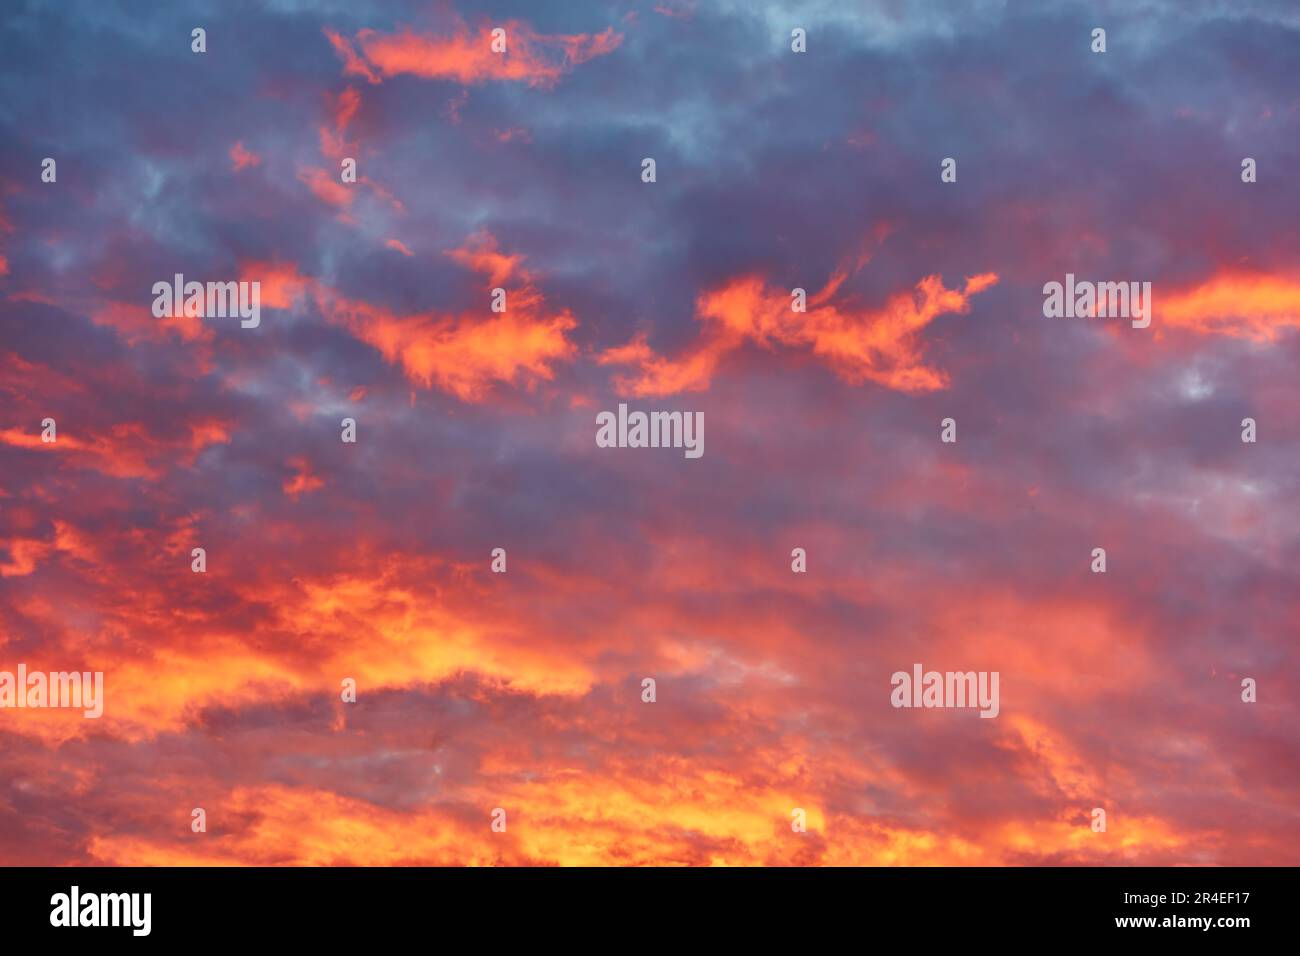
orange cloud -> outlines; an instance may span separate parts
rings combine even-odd
[[[325,309],[331,319],[345,325],[354,336],[378,349],[387,361],[401,364],[408,378],[428,388],[435,386],[469,402],[481,401],[493,382],[511,383],[552,378],[552,363],[571,358],[575,351],[565,334],[578,325],[567,309],[557,313],[545,313],[540,295],[526,288],[512,292],[507,314],[449,316],[401,315],[354,300],[327,295]]]
[[[447,251],[446,255],[454,261],[468,269],[486,274],[490,285],[496,286],[518,273],[522,278],[527,279],[527,274],[521,270],[522,255],[506,255],[500,252],[495,238],[487,233],[481,232],[471,238],[465,247]]]
[[[16,538],[6,541],[0,540],[0,553],[8,552],[8,560],[0,560],[0,577],[23,576],[31,574],[37,566],[54,548],[54,544],[39,539],[25,538]]]
[[[1160,325],[1183,328],[1204,334],[1217,334],[1268,342],[1276,341],[1286,330],[1300,328],[1300,279],[1270,274],[1229,270],[1220,272],[1205,282],[1165,297],[1162,304],[1160,293],[1156,292],[1155,318]]]
[[[609,28],[597,34],[541,35],[526,23],[514,20],[497,25],[506,31],[507,53],[492,51],[492,26],[485,25],[473,30],[460,21],[449,36],[420,35],[407,28],[391,35],[364,28],[352,42],[332,30],[324,31],[331,44],[344,62],[344,75],[360,75],[373,84],[399,75],[411,75],[426,79],[448,79],[467,85],[493,80],[524,82],[531,86],[549,86],[578,65],[613,51],[621,44],[622,35]]]
[[[639,366],[639,374],[618,377],[615,384],[623,393],[639,396],[659,396],[706,389],[722,358],[749,341],[770,349],[776,345],[809,349],[846,381],[856,385],[869,380],[905,392],[930,391],[948,386],[947,375],[923,364],[918,333],[941,314],[968,312],[971,297],[997,283],[998,275],[989,272],[968,278],[962,291],[946,289],[938,275],[925,276],[912,291],[895,293],[880,308],[867,308],[835,300],[848,273],[835,273],[822,290],[808,297],[806,313],[793,312],[791,292],[771,286],[760,276],[743,276],[697,298],[696,315],[705,327],[696,345],[674,360],[655,355],[642,337],[600,354],[600,364]]]
[[[268,308],[289,309],[303,296],[310,291],[315,281],[300,275],[295,265],[281,262],[261,262],[247,264],[242,268],[241,279],[260,281],[261,305]]]
[[[488,289],[513,279],[515,285],[507,290],[508,311],[496,314],[484,309],[460,315],[403,314],[343,295],[324,283],[301,275],[291,266],[262,263],[245,263],[241,278],[262,280],[262,303],[264,307],[285,308],[302,292],[310,293],[328,320],[344,327],[358,339],[378,349],[388,362],[400,365],[409,379],[427,388],[436,387],[469,402],[482,401],[494,383],[529,384],[553,377],[553,363],[570,359],[577,351],[566,335],[578,325],[569,310],[551,311],[522,264],[522,256],[500,253],[492,236],[482,233],[463,248],[448,251],[448,256],[465,267],[488,275]]]
[[[12,734],[42,743],[222,738],[219,746],[248,760],[206,769],[177,749],[160,772],[149,762],[149,789],[130,791],[130,810],[91,802],[84,852],[96,863],[143,865],[981,865],[1182,862],[1209,851],[1224,853],[1225,839],[1192,820],[1137,804],[1128,750],[1106,759],[1089,752],[1088,734],[1053,713],[1048,701],[1087,702],[1114,682],[1088,683],[1086,661],[1121,650],[1129,697],[1154,673],[1139,628],[1090,600],[1017,599],[1014,593],[947,592],[924,631],[938,637],[924,658],[940,666],[1001,667],[1006,695],[999,721],[968,721],[980,738],[961,738],[986,757],[968,762],[954,737],[944,760],[917,762],[896,746],[863,749],[840,700],[800,704],[798,686],[820,695],[819,667],[844,668],[844,656],[809,653],[821,641],[762,601],[749,617],[704,621],[684,615],[667,596],[685,587],[716,600],[730,590],[754,604],[750,568],[706,559],[714,579],[678,567],[672,587],[650,567],[639,598],[664,615],[647,630],[684,636],[638,646],[637,656],[661,676],[726,675],[709,693],[709,708],[675,715],[671,692],[654,708],[642,708],[622,661],[604,665],[609,643],[545,625],[545,600],[502,601],[484,561],[474,571],[438,558],[349,543],[343,568],[337,551],[324,553],[324,570],[313,570],[305,553],[287,576],[282,566],[187,572],[188,550],[204,521],[186,516],[161,533],[57,528],[53,542],[19,534],[14,589],[38,583],[26,567],[65,551],[102,589],[94,603],[100,628],[88,629],[65,608],[88,603],[85,590],[21,598],[13,603],[32,621],[62,622],[70,639],[58,652],[26,657],[30,670],[77,666],[105,671],[109,706],[96,722],[71,711],[27,710],[6,714]],[[427,713],[426,692],[471,708],[491,708],[492,720],[416,729],[437,750],[444,734],[464,742],[473,763],[451,759],[432,798],[393,805],[387,784],[338,792],[309,769],[361,753],[410,752],[410,738],[381,736],[400,694],[414,694],[413,713]],[[287,707],[303,721],[283,751],[239,741],[240,713]],[[595,570],[576,580],[553,568],[535,582],[558,608],[607,590],[621,604],[638,602]],[[175,553],[157,565],[122,559],[123,539],[156,554],[158,540]],[[264,760],[297,759],[300,770],[266,783]],[[210,831],[200,840],[187,831],[189,809],[205,806]],[[1088,826],[1091,806],[1109,808],[1108,833],[1100,838]],[[338,695],[342,676],[356,678],[361,704],[342,705]],[[978,782],[1000,797],[970,810],[965,793]],[[728,656],[696,634],[736,633]],[[510,815],[507,833],[491,833],[488,814],[499,805]],[[791,832],[791,809],[806,810],[808,833]],[[667,548],[657,539],[654,551],[675,555],[701,552],[694,546]],[[262,525],[257,541],[274,545],[278,529]],[[917,597],[889,584],[898,601],[915,607]],[[178,826],[134,825],[140,820],[178,820]],[[106,772],[93,780],[99,792],[112,790]],[[743,654],[754,666],[728,674]],[[636,633],[614,626],[623,644]],[[938,733],[951,715],[934,713]]]
[[[43,738],[65,739],[103,731],[138,740],[185,727],[201,709],[320,695],[336,699],[342,676],[353,677],[366,694],[385,688],[424,688],[468,672],[517,694],[570,697],[587,693],[596,679],[589,663],[574,655],[559,661],[553,641],[532,628],[531,622],[480,613],[481,588],[444,561],[408,554],[399,561],[382,559],[362,542],[354,556],[360,570],[298,575],[286,581],[224,577],[215,563],[206,575],[190,576],[187,567],[195,529],[184,525],[164,543],[176,553],[153,570],[163,583],[156,588],[131,584],[91,545],[114,547],[114,542],[84,542],[69,528],[59,528],[53,542],[24,537],[0,541],[0,577],[30,577],[55,551],[72,553],[108,585],[121,581],[121,597],[100,596],[96,611],[103,624],[99,632],[77,632],[68,638],[87,668],[111,673],[112,707],[94,724],[69,711],[13,712],[6,725],[8,732]],[[277,650],[255,640],[229,619],[231,606],[265,607],[258,633],[277,637]],[[111,638],[118,632],[132,634],[140,643],[122,647]],[[29,617],[58,617],[57,609],[26,608]],[[51,635],[43,650],[57,663],[60,647]],[[221,596],[223,607],[206,603],[214,593]],[[35,670],[44,660],[29,655],[28,664]],[[184,638],[175,640],[177,623],[183,623]]]
[[[799,753],[807,742],[791,738],[765,749],[746,768],[666,756],[639,761],[614,759],[597,771],[575,766],[534,765],[525,751],[494,755],[486,760],[475,783],[460,786],[434,805],[397,809],[324,789],[276,784],[238,785],[207,800],[209,835],[191,840],[183,827],[142,836],[138,826],[109,829],[92,837],[88,854],[100,865],[331,865],[792,866],[998,865],[1039,863],[1063,856],[1093,864],[1132,862],[1146,854],[1179,853],[1201,844],[1204,835],[1148,815],[1113,815],[1103,841],[1086,824],[1086,800],[1039,819],[995,819],[954,832],[886,818],[867,818],[823,807],[818,780]],[[175,806],[189,807],[174,793],[146,798],[159,804],[145,812],[175,813]],[[864,792],[880,780],[837,762],[823,771],[854,774]],[[488,824],[494,807],[506,810],[506,832],[492,833]],[[790,823],[796,806],[806,813],[807,833],[793,833]]]
[[[214,419],[191,424],[189,437],[177,439],[156,437],[140,422],[126,422],[115,424],[105,432],[97,432],[81,437],[60,430],[56,441],[45,443],[39,432],[30,433],[15,429],[0,431],[0,443],[22,448],[47,451],[67,456],[74,466],[84,467],[115,477],[157,477],[165,466],[178,461],[190,465],[200,451],[213,444],[229,442],[229,427]]]

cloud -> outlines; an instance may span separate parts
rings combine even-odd
[[[429,312],[404,313],[343,294],[324,283],[298,273],[294,267],[271,263],[246,263],[241,271],[244,280],[261,280],[264,307],[287,308],[303,293],[309,294],[329,321],[341,326],[359,340],[377,349],[386,361],[400,365],[409,380],[426,388],[439,388],[466,402],[482,402],[496,383],[528,387],[553,377],[555,363],[570,361],[577,349],[566,337],[579,323],[567,309],[552,310],[521,263],[523,257],[502,254],[491,234],[480,234],[464,247],[448,251],[448,257],[467,268],[486,274],[488,290],[508,280],[506,312],[495,313],[488,310],[486,295],[483,309],[456,314]]]
[[[241,141],[237,141],[230,149],[230,156],[234,171],[238,172],[244,169],[259,166],[263,160],[260,156],[246,148]]]
[[[1295,36],[1275,23],[1277,7],[1117,21],[1130,70],[1087,52],[1087,5],[1068,1],[1050,14],[976,5],[955,17],[815,3],[808,58],[789,53],[788,9],[703,0],[625,16],[584,5],[537,6],[530,25],[508,20],[510,53],[490,54],[488,28],[422,2],[401,22],[248,12],[216,78],[174,38],[101,3],[89,19],[50,4],[47,29],[5,32],[0,139],[24,145],[0,182],[0,553],[0,669],[103,670],[108,697],[101,720],[58,709],[0,710],[0,863],[886,865],[1295,864],[1298,574],[1295,189],[1278,174],[1239,183],[1241,142],[1270,169],[1286,168],[1296,149]],[[620,392],[705,414],[709,451],[697,462],[657,449],[596,449],[594,417]],[[1153,328],[1042,319],[1042,282],[1066,274],[1154,282]],[[890,674],[920,661],[928,668],[1000,671],[1001,715],[890,707]],[[261,281],[262,324],[153,318],[149,289],[174,275]],[[939,182],[939,157],[960,158],[960,184]],[[39,157],[59,156],[59,183],[39,182]],[[162,75],[186,109],[156,109]],[[225,133],[216,146],[193,134],[194,116]],[[809,285],[808,312],[791,312],[792,285]],[[643,156],[659,159],[659,182],[638,182]],[[208,834],[189,833],[192,807],[208,808]],[[341,158],[358,159],[357,183],[339,182]],[[1096,546],[1108,549],[1109,573],[1088,571]],[[1242,678],[1259,680],[1258,703],[1240,701]],[[1091,832],[1092,807],[1108,809],[1108,833]],[[43,418],[58,420],[58,444],[39,441]],[[342,418],[356,418],[358,443],[339,442]],[[1259,421],[1258,443],[1239,441],[1245,416]],[[960,441],[940,443],[939,422],[952,416]],[[791,808],[808,811],[809,833],[790,830]],[[509,812],[507,833],[488,829],[494,806]],[[508,550],[508,573],[489,570],[494,548]],[[806,548],[808,573],[792,573],[792,548]]]
[[[1224,269],[1201,283],[1175,290],[1154,308],[1160,325],[1201,333],[1249,339],[1259,342],[1275,342],[1290,330],[1300,328],[1300,280],[1289,276],[1232,269]]]
[[[351,206],[355,192],[340,180],[338,176],[318,167],[301,167],[298,172],[298,177],[319,200],[335,208],[346,209]]]
[[[639,374],[618,377],[617,384],[623,393],[639,396],[657,396],[707,389],[723,357],[749,342],[768,348],[778,345],[809,350],[844,380],[854,385],[869,381],[902,391],[921,392],[947,387],[947,376],[922,362],[919,332],[940,315],[968,313],[971,297],[997,283],[997,275],[989,273],[968,278],[960,291],[947,289],[938,275],[925,276],[911,292],[893,293],[881,307],[871,308],[836,298],[846,274],[837,272],[822,290],[807,299],[807,312],[794,312],[792,292],[772,287],[762,276],[742,276],[698,297],[695,316],[705,327],[697,342],[676,359],[667,359],[653,354],[642,337],[601,353],[601,364],[638,366]]]
[[[349,87],[332,100],[330,112],[330,124],[321,126],[319,130],[321,151],[326,157],[337,161],[350,153],[355,155],[356,147],[348,143],[344,138],[348,128],[360,109],[362,100],[359,92],[354,87]]]
[[[290,460],[288,464],[294,471],[293,475],[285,480],[282,486],[285,494],[292,499],[297,499],[300,495],[313,492],[323,487],[324,483],[320,478],[312,473],[310,463],[306,458],[299,457]]]
[[[613,52],[624,38],[611,27],[597,33],[541,35],[525,22],[512,20],[494,26],[485,25],[472,29],[460,20],[449,35],[420,34],[406,27],[393,34],[364,28],[351,40],[328,28],[325,35],[344,62],[344,74],[360,76],[373,84],[402,75],[453,81],[467,86],[494,80],[520,82],[536,87],[549,87],[578,65]],[[506,31],[507,51],[501,54],[492,50],[494,28]]]
[[[105,431],[74,432],[65,425],[59,430],[55,441],[44,442],[39,432],[30,433],[15,429],[0,430],[0,444],[68,458],[71,467],[87,468],[117,477],[148,477],[156,475],[163,462],[179,451],[190,459],[210,445],[229,441],[228,427],[217,419],[192,423],[188,434],[164,437],[153,434],[144,422],[116,422]]]

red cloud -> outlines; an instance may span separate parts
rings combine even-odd
[[[331,170],[304,166],[299,169],[298,178],[307,185],[316,196],[328,205],[343,210],[350,208],[354,198],[354,188],[341,181],[341,161],[348,157],[357,159],[360,151],[357,144],[346,139],[347,132],[360,109],[362,101],[360,92],[351,86],[335,97],[328,99],[329,120],[318,127],[321,152],[325,158],[331,161]],[[355,180],[399,213],[405,211],[404,205],[384,186],[365,175],[361,175]],[[339,218],[345,222],[352,222],[349,212],[341,212]]]
[[[249,167],[260,165],[262,160],[260,156],[244,147],[241,141],[237,141],[231,148],[229,154],[235,171],[237,172]]]
[[[524,82],[531,86],[550,86],[580,63],[610,53],[621,44],[622,35],[609,28],[597,34],[541,35],[525,22],[510,20],[498,26],[506,31],[507,53],[492,51],[492,26],[484,25],[473,31],[461,21],[449,36],[436,36],[414,33],[409,27],[390,35],[367,29],[360,31],[352,42],[329,28],[324,33],[343,61],[345,75],[360,75],[373,84],[404,73],[426,79],[448,79],[467,85],[493,80]]]
[[[282,482],[282,489],[285,495],[296,500],[301,494],[315,491],[324,486],[324,481],[312,473],[310,461],[303,457],[297,457],[288,462],[289,466],[294,469],[294,474]]]
[[[56,441],[45,443],[38,432],[13,429],[0,430],[0,444],[65,456],[71,460],[74,467],[82,467],[118,478],[154,478],[178,460],[191,464],[200,451],[211,445],[230,442],[228,424],[215,418],[189,423],[190,434],[186,437],[164,438],[151,433],[141,422],[122,422],[103,430],[82,434],[68,434],[66,430],[59,433]]]
[[[337,161],[349,153],[355,154],[356,150],[344,140],[344,134],[359,110],[361,103],[361,95],[354,87],[348,87],[330,102],[330,125],[322,125],[319,131],[322,154]]]
[[[299,180],[305,184],[317,198],[329,205],[345,210],[352,203],[354,195],[348,186],[325,170],[315,167],[302,167],[298,173]]]

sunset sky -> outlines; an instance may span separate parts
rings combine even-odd
[[[104,716],[68,709],[0,709],[0,864],[209,865],[775,865],[1300,864],[1300,13],[1292,0],[1139,0],[1111,3],[693,0],[15,2],[0,18],[0,671],[103,671]],[[1000,673],[1000,713],[891,707],[891,675],[913,667]],[[596,447],[596,415],[619,407],[704,413],[706,451]],[[180,273],[189,281],[260,281],[262,319],[154,317],[152,285]],[[1043,317],[1044,283],[1083,280],[1152,283],[1155,320]],[[807,30],[807,53],[791,52],[791,29]]]

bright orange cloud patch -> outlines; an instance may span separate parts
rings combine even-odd
[[[494,80],[524,82],[531,86],[550,86],[577,65],[611,52],[621,44],[622,35],[610,28],[595,34],[547,35],[538,33],[529,25],[517,20],[498,25],[505,30],[506,52],[493,52],[493,26],[485,25],[473,30],[459,22],[451,34],[443,36],[420,34],[407,28],[388,34],[365,28],[351,41],[329,28],[325,32],[331,44],[344,61],[344,75],[358,75],[373,83],[405,74],[427,79],[445,79],[468,85]]]
[[[1222,271],[1203,283],[1175,293],[1155,306],[1155,316],[1159,323],[1207,334],[1219,334],[1262,341],[1275,341],[1285,330],[1300,328],[1300,278],[1238,271]],[[1161,296],[1157,293],[1154,297],[1158,304]]]
[[[749,341],[770,348],[778,345],[809,349],[852,385],[870,381],[910,393],[946,388],[947,375],[923,364],[918,333],[941,314],[968,312],[971,297],[997,283],[997,274],[987,273],[968,278],[962,290],[947,289],[938,275],[925,276],[913,290],[893,294],[880,308],[866,308],[837,298],[847,273],[838,271],[818,293],[808,297],[806,313],[793,311],[791,291],[772,286],[760,276],[741,277],[697,298],[696,315],[705,328],[696,345],[674,360],[654,354],[642,337],[601,354],[601,364],[639,366],[637,374],[618,377],[616,384],[624,393],[640,396],[659,396],[706,389],[722,357]]]
[[[465,247],[447,253],[455,261],[488,277],[487,289],[508,281],[506,312],[489,312],[485,296],[483,309],[457,315],[429,313],[404,314],[343,295],[326,284],[300,274],[291,266],[257,263],[245,264],[242,278],[263,280],[262,304],[268,307],[287,308],[302,291],[309,292],[328,319],[379,350],[387,361],[401,366],[409,379],[425,387],[436,387],[468,402],[482,401],[493,383],[530,384],[553,377],[553,363],[570,359],[577,351],[566,335],[578,325],[569,310],[551,310],[519,257],[500,253],[492,236],[483,233]]]
[[[962,833],[922,828],[897,819],[868,819],[823,809],[814,795],[818,782],[793,754],[803,742],[792,740],[761,756],[770,759],[765,773],[673,758],[617,762],[602,773],[538,764],[523,776],[492,760],[482,766],[482,782],[457,792],[455,801],[405,812],[330,791],[272,785],[232,788],[216,806],[232,827],[204,841],[127,831],[94,836],[89,851],[97,863],[112,865],[546,865],[587,866],[996,865],[1038,863],[1066,854],[1093,864],[1133,862],[1141,853],[1182,852],[1199,837],[1156,817],[1115,818],[1108,842],[1098,842],[1081,813],[1062,809],[1055,819],[991,819]],[[508,830],[494,835],[482,822],[498,804],[508,811]],[[807,834],[793,834],[787,822],[796,805],[807,813]]]

